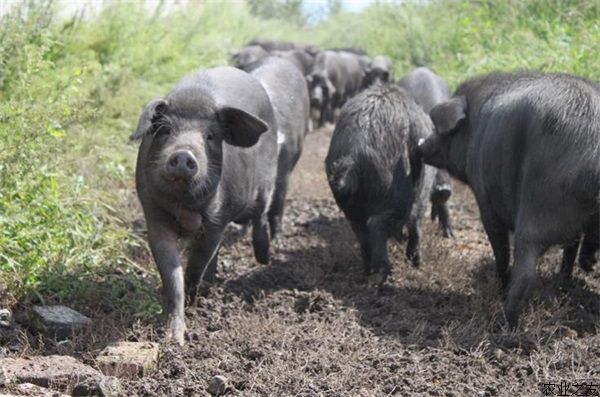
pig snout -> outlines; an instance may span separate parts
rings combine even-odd
[[[418,156],[422,158],[425,163],[438,168],[445,168],[442,159],[442,154],[440,150],[440,144],[435,137],[430,137],[426,139],[421,138],[418,143],[416,152]]]
[[[452,193],[452,190],[449,184],[443,184],[443,185],[435,186],[434,187],[431,195],[432,201],[439,203],[445,203],[450,197]]]
[[[312,108],[313,107],[320,108],[323,103],[324,98],[322,89],[319,85],[313,89],[312,93],[310,100]]]
[[[175,180],[188,180],[193,178],[198,172],[198,163],[193,153],[187,150],[181,150],[173,153],[168,159],[166,165],[166,173],[169,178]]]

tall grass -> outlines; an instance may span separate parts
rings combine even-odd
[[[154,272],[146,279],[133,254],[146,246],[128,230],[133,220],[130,202],[137,145],[126,142],[142,107],[149,99],[165,93],[181,76],[195,69],[227,64],[230,51],[256,36],[317,43],[325,47],[355,46],[367,49],[372,54],[387,54],[395,60],[398,75],[417,65],[429,65],[454,85],[469,75],[494,69],[534,68],[575,73],[600,79],[600,18],[598,2],[590,0],[497,0],[465,1],[435,0],[425,3],[376,3],[361,14],[340,13],[321,25],[304,29],[290,26],[284,21],[256,19],[240,2],[192,2],[191,6],[166,14],[148,12],[136,2],[111,2],[96,18],[59,20],[50,2],[40,0],[21,4],[0,19],[0,294],[13,302],[35,296],[48,300],[93,304],[103,297],[134,313],[153,314],[159,307],[154,295]]]
[[[342,14],[336,16],[319,28],[315,35],[318,43],[336,46],[356,46],[368,49],[371,54],[382,53],[391,56],[396,62],[397,74],[403,74],[412,67],[425,65],[434,69],[454,85],[468,76],[493,70],[510,70],[518,68],[532,68],[550,71],[568,72],[600,79],[600,63],[597,58],[600,53],[600,4],[595,0],[491,0],[469,1],[433,0],[429,2],[382,3],[368,8],[362,15]]]

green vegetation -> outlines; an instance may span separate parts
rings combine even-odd
[[[0,296],[23,302],[34,296],[53,301],[69,301],[92,306],[106,299],[132,315],[154,315],[159,309],[154,268],[148,265],[145,242],[131,232],[134,203],[131,192],[137,146],[127,140],[146,101],[167,91],[180,77],[194,69],[226,64],[230,51],[256,36],[311,42],[324,46],[353,46],[366,48],[371,54],[385,53],[395,60],[398,76],[414,65],[429,65],[454,85],[467,76],[495,69],[533,68],[574,73],[600,79],[600,6],[593,0],[460,1],[438,0],[422,5],[375,4],[359,15],[337,12],[330,20],[312,28],[292,27],[287,21],[254,16],[240,3],[207,2],[170,13],[145,11],[136,3],[118,2],[106,7],[98,17],[60,20],[49,2],[25,2],[0,19]]]
[[[600,79],[600,63],[597,58],[600,53],[600,4],[595,0],[495,0],[461,1],[433,0],[427,6],[411,4],[402,6],[386,3],[368,8],[362,15],[338,14],[316,30],[317,42],[337,46],[351,45],[368,49],[371,54],[382,53],[390,56],[396,61],[396,70],[400,75],[416,65],[429,66],[454,85],[471,75],[496,70],[511,70],[519,68],[532,68],[547,71],[567,72]]]

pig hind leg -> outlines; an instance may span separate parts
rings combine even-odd
[[[252,231],[252,241],[255,259],[262,264],[268,264],[270,259],[269,250],[270,245],[268,215],[266,210],[269,206],[268,200],[264,200],[264,196],[269,197],[268,194],[258,198],[257,204],[252,219],[253,230]]]
[[[573,194],[563,194],[549,197],[545,193],[548,187],[536,181],[540,179],[528,178],[526,173],[523,179],[523,185],[528,187],[522,190],[515,226],[515,235],[514,264],[512,272],[510,286],[505,307],[505,311],[509,325],[516,326],[522,306],[527,303],[532,293],[537,276],[536,264],[538,258],[548,246],[566,241],[573,241],[581,232],[581,228],[589,219],[585,209]],[[560,191],[557,187],[554,191]]]
[[[288,175],[277,176],[277,184],[271,206],[268,213],[268,222],[271,235],[271,239],[276,239],[279,235],[281,231],[281,224],[283,216],[285,200],[288,186]]]
[[[276,184],[272,202],[268,213],[269,227],[271,234],[271,239],[276,239],[281,231],[281,224],[283,216],[289,181],[289,177],[291,172],[299,158],[299,155],[293,156],[287,149],[283,148],[279,156]]]
[[[577,257],[577,253],[579,248],[580,238],[578,238],[569,244],[563,245],[563,254],[560,273],[560,277],[564,280],[568,280],[572,274],[574,263]]]
[[[581,249],[579,255],[579,263],[582,269],[587,272],[591,272],[596,262],[595,255],[600,248],[600,212],[596,212],[588,222],[584,231],[584,237],[581,245]]]
[[[439,204],[438,213],[439,220],[441,229],[442,227],[443,236],[446,238],[454,237],[454,235],[451,222],[448,208],[447,203],[442,203],[444,204]]]
[[[412,263],[413,267],[419,267],[420,263],[420,251],[419,247],[420,239],[421,234],[420,227],[418,220],[414,220],[408,223],[408,237],[406,249],[405,253],[408,260]]]
[[[511,278],[511,283],[505,306],[505,313],[509,326],[516,327],[523,305],[527,303],[532,294],[533,287],[537,278],[536,266],[538,257],[543,252],[545,247],[538,243],[531,241],[526,236],[515,234],[515,263]]]
[[[431,221],[434,222],[440,218],[440,206],[432,200],[431,207],[431,213],[430,218],[431,216]]]
[[[188,261],[185,275],[186,293],[188,300],[193,300],[198,292],[199,283],[211,284],[215,281],[218,258],[218,252],[222,239],[223,231],[220,227],[219,230],[210,231],[206,231],[202,239],[193,241],[189,250]]]
[[[370,269],[372,273],[370,277],[370,282],[375,285],[380,285],[384,283],[391,271],[389,261],[387,250],[387,242],[391,228],[389,224],[393,214],[385,213],[369,217],[367,222],[368,240],[370,248]]]
[[[370,265],[371,250],[367,227],[364,221],[352,220],[350,222],[353,231],[358,240],[362,259],[365,276],[368,276],[371,270]]]
[[[504,225],[494,216],[491,213],[480,208],[481,219],[489,241],[493,251],[495,262],[496,273],[500,284],[501,290],[505,291],[508,286],[510,277],[509,267],[511,250],[510,250],[509,229]]]

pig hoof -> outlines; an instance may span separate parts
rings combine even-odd
[[[278,239],[281,233],[281,218],[279,217],[271,217],[271,219],[269,219],[269,223],[270,237],[271,241],[274,241]]]
[[[387,272],[378,272],[370,275],[368,279],[370,288],[371,287],[381,287],[385,282],[387,280],[388,274]]]
[[[568,287],[570,283],[571,285],[572,279],[572,273],[570,272],[561,270],[559,274],[559,283],[561,287]]]
[[[270,237],[272,242],[275,242],[280,240],[281,231],[279,228],[271,231],[271,235]]]
[[[500,291],[503,295],[507,295],[508,289],[510,282],[510,273],[508,270],[507,272],[499,277],[500,279]]]
[[[580,266],[581,268],[584,272],[589,273],[593,271],[594,269],[594,261],[588,260],[580,260]]]
[[[516,310],[508,309],[504,312],[506,313],[507,324],[509,329],[513,331],[517,329],[519,322],[519,314]]]
[[[185,325],[183,321],[179,319],[171,319],[169,326],[168,324],[167,340],[175,342],[181,346],[185,345],[185,340],[184,336],[185,332]]]
[[[200,297],[206,297],[209,295],[210,289],[213,283],[204,280],[193,286],[186,286],[186,304],[191,306],[196,304],[196,300]]]
[[[268,249],[266,250],[256,250],[255,253],[255,258],[259,264],[267,265],[268,264],[270,259]]]
[[[261,264],[265,265],[269,263],[269,247],[270,243],[267,229],[266,228],[256,229],[254,230],[253,241],[253,247],[255,259]]]
[[[416,254],[411,257],[409,257],[409,261],[410,260],[413,267],[415,268],[419,268],[420,266],[420,255]]]
[[[443,234],[444,238],[455,238],[455,236],[452,230],[448,228],[443,230]]]

